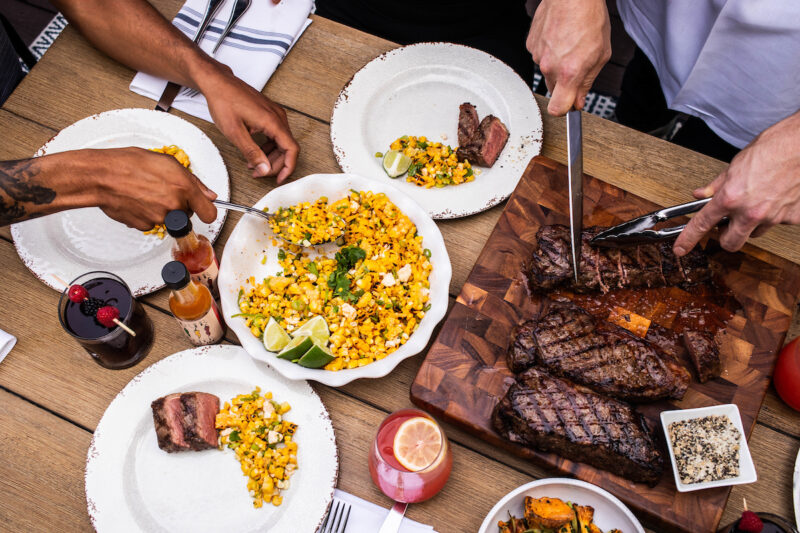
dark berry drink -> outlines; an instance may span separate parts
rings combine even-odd
[[[105,272],[90,272],[79,277],[70,284],[71,289],[77,286],[84,288],[76,299],[69,295],[70,289],[65,290],[59,302],[60,318],[63,328],[79,342],[98,364],[109,369],[123,369],[134,365],[145,357],[153,344],[153,326],[140,303],[135,300],[126,284],[115,275]],[[98,319],[98,311],[104,307],[111,307],[119,311],[117,321],[133,331],[135,335],[128,333],[124,328],[109,322],[110,327],[101,323]]]
[[[797,529],[787,520],[779,516],[769,513],[758,512],[757,515],[764,526],[760,533],[798,533]],[[738,527],[741,519],[728,526],[720,529],[718,533],[749,533],[747,530],[751,528],[741,529]]]

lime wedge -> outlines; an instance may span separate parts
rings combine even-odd
[[[395,150],[390,150],[384,155],[383,162],[383,167],[385,171],[390,178],[396,178],[407,172],[412,162],[411,158],[399,151]]]
[[[299,365],[309,368],[319,368],[323,367],[334,359],[334,357],[327,348],[317,345],[313,345],[298,361]]]
[[[289,344],[291,338],[275,319],[271,317],[268,322],[263,334],[263,342],[266,349],[271,352],[277,352],[281,350]]]
[[[302,356],[311,349],[314,345],[310,337],[306,336],[299,336],[292,339],[281,352],[277,354],[278,358],[289,360],[293,360]]]
[[[330,334],[326,320],[321,316],[315,316],[310,319],[301,326],[294,332],[294,336],[309,336],[315,345],[326,347]]]

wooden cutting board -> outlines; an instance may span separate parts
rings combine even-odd
[[[574,476],[605,488],[629,505],[641,520],[659,531],[714,532],[717,528],[731,488],[720,488],[684,493],[677,492],[669,463],[659,484],[653,488],[628,481],[609,472],[506,442],[491,428],[491,410],[514,380],[504,361],[513,325],[536,312],[541,302],[527,293],[521,274],[522,266],[534,250],[536,232],[542,224],[568,224],[567,167],[540,156],[533,159],[507,204],[411,387],[412,402],[500,447],[554,469],[558,474]],[[769,383],[769,379],[800,294],[800,266],[751,247],[743,253],[718,252],[712,256],[723,264],[720,277],[741,307],[725,326],[721,336],[722,377],[702,385],[694,379],[684,398],[678,402],[663,401],[639,408],[659,434],[663,434],[658,416],[662,410],[737,403],[749,439]],[[657,205],[591,177],[584,176],[584,225],[612,225],[657,209]],[[651,328],[669,331],[681,303],[699,298],[672,287],[668,297],[656,302],[637,301],[634,290],[613,300],[614,306],[630,310],[653,321]]]

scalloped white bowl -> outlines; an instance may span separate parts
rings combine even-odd
[[[274,235],[265,220],[254,216],[243,216],[227,241],[222,258],[218,282],[223,314],[228,325],[236,334],[245,350],[254,358],[265,362],[287,378],[313,380],[332,386],[340,386],[361,378],[376,378],[386,376],[403,360],[420,352],[425,348],[436,325],[446,314],[451,273],[450,260],[440,231],[428,214],[416,202],[393,186],[351,174],[314,174],[274,189],[253,206],[259,209],[269,207],[270,212],[281,206],[288,206],[326,196],[333,202],[345,196],[352,190],[382,192],[416,225],[418,233],[423,236],[423,246],[431,250],[430,301],[431,307],[406,343],[383,359],[359,368],[342,370],[335,372],[322,369],[311,369],[280,359],[265,349],[261,340],[253,336],[241,318],[230,318],[239,311],[237,303],[239,290],[251,275],[259,280],[280,270],[277,253],[282,244],[272,245]],[[329,244],[322,248],[330,255],[336,250],[335,245]]]

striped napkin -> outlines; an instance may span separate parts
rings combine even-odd
[[[236,76],[260,92],[293,45],[312,21],[308,18],[314,9],[314,0],[284,0],[276,6],[270,0],[254,0],[249,9],[239,20],[234,28],[217,51],[214,57],[231,68]],[[179,29],[190,38],[194,37],[206,7],[208,0],[187,0],[172,22]],[[226,0],[198,45],[210,55],[224,29],[236,0]],[[207,121],[212,122],[205,97],[201,94],[193,94],[184,88],[174,100],[173,107]],[[129,85],[132,91],[158,101],[168,81],[139,71]]]
[[[347,524],[346,532],[375,532],[379,530],[383,522],[388,515],[389,510],[381,507],[358,497],[336,488],[334,495],[334,500],[339,500],[351,505],[351,509]],[[414,521],[404,517],[400,526],[399,533],[436,533],[432,526],[422,524]]]
[[[17,341],[16,337],[0,329],[0,361],[1,363],[14,346]]]

